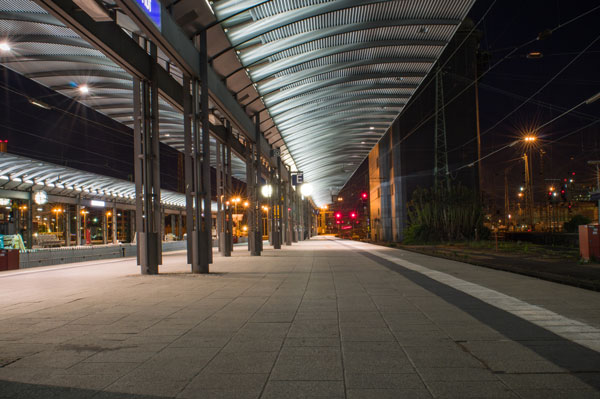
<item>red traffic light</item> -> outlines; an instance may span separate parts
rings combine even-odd
[[[335,218],[337,219],[340,219],[342,216],[340,212],[338,212],[335,214]]]
[[[368,194],[365,192],[364,191],[361,195],[362,200],[363,199],[367,199],[368,198]]]
[[[350,214],[350,218],[355,219],[357,216],[355,212],[351,212]]]

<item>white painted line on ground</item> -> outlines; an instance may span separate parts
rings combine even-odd
[[[480,285],[466,281],[442,272],[433,270],[423,266],[401,259],[389,254],[389,251],[381,250],[371,244],[352,242],[347,241],[343,244],[349,244],[357,249],[368,251],[377,256],[424,275],[443,284],[463,292],[499,309],[506,311],[520,318],[545,329],[557,335],[600,353],[600,329],[566,317],[536,305],[530,304],[526,302]]]

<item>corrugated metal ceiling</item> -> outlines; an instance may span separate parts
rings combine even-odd
[[[241,62],[256,85],[299,170],[304,172],[306,181],[314,185],[314,198],[317,205],[330,202],[330,195],[340,189],[397,116],[431,69],[473,4],[475,0],[404,0],[388,1],[366,0],[274,0],[266,2],[255,0],[221,0],[214,2],[213,8]]]
[[[133,105],[132,78],[116,64],[31,0],[0,0],[0,38],[9,42],[11,48],[10,52],[0,53],[0,64],[82,103],[128,126],[133,126]],[[161,142],[183,152],[183,116],[174,110],[167,102],[160,100],[160,125]],[[234,156],[231,161],[235,178],[246,181],[245,162]],[[84,95],[79,90],[80,85],[88,85],[90,92]],[[212,151],[212,162],[216,164],[215,155]]]

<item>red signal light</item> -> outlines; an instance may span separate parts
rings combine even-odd
[[[364,192],[361,194],[361,198],[363,199],[367,199],[368,195],[366,192]]]
[[[355,212],[351,212],[353,213],[350,213],[350,218],[355,219],[357,216]]]
[[[340,219],[342,217],[341,213],[337,212],[335,215],[335,217],[336,219]]]

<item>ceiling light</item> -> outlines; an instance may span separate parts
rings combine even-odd
[[[5,52],[9,52],[11,49],[10,44],[9,46],[8,42],[3,42],[1,43],[0,44],[0,51]]]
[[[30,104],[35,105],[35,106],[49,110],[51,109],[51,106],[41,101],[31,98],[29,100]]]
[[[539,51],[530,51],[526,56],[526,58],[531,59],[538,59],[543,58],[543,53],[542,53]]]
[[[371,125],[370,130],[374,130],[374,127],[372,126]]]
[[[89,87],[86,85],[81,85],[77,88],[79,88],[80,93],[84,94],[88,94],[89,92]]]

